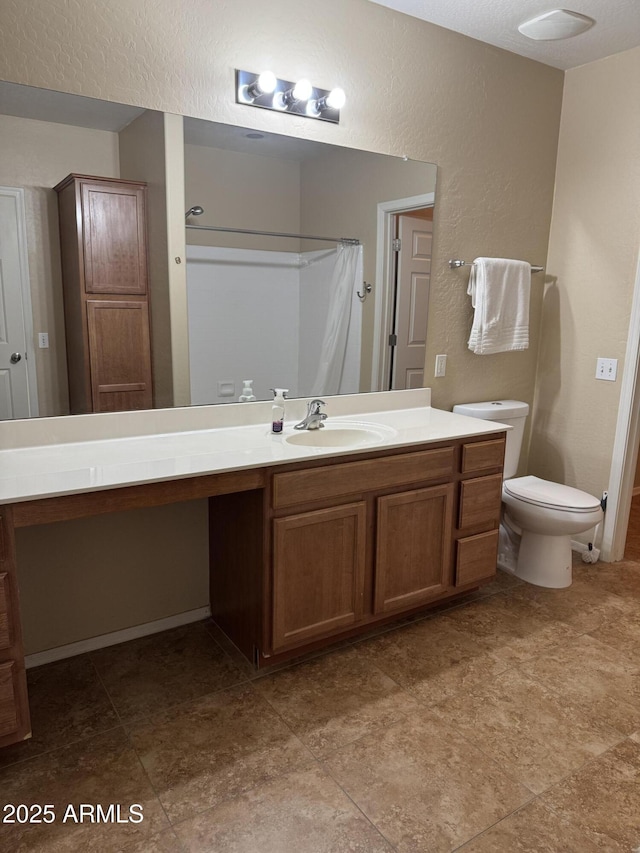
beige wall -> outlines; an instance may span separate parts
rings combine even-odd
[[[548,263],[548,276],[544,300],[544,321],[530,458],[531,472],[581,488],[598,495],[608,487],[613,443],[640,240],[640,47],[567,72],[559,143],[557,177]],[[595,380],[597,356],[619,358],[617,383]]]
[[[193,569],[208,565],[208,540],[201,532],[207,528],[207,501],[195,501],[150,509],[144,509],[49,525],[17,531],[18,571],[26,655],[205,606],[208,601],[208,571]]]
[[[0,79],[134,104],[161,110],[437,163],[439,174],[427,364],[429,377],[436,353],[449,353],[447,378],[432,382],[434,406],[448,407],[455,402],[503,396],[533,399],[541,284],[533,287],[534,346],[526,353],[476,357],[465,348],[472,317],[466,290],[467,271],[451,272],[445,263],[450,256],[471,259],[480,254],[518,257],[545,264],[563,83],[562,72],[361,0],[326,0],[320,9],[312,0],[276,0],[264,14],[264,4],[254,0],[233,4],[205,0],[177,3],[173,0],[114,0],[108,4],[87,0],[70,8],[66,0],[37,4],[16,0],[3,0],[0,36]],[[342,85],[349,97],[339,126],[254,109],[233,103],[233,68],[269,68],[290,80],[304,75],[320,86]],[[118,616],[121,626],[149,618],[151,598],[137,609],[129,601]],[[155,599],[171,580],[171,566],[164,563],[146,594]],[[206,558],[182,569],[206,577]],[[23,573],[41,569],[31,562],[40,559],[34,552],[23,563]],[[67,617],[64,610],[56,615],[61,627]],[[47,642],[56,645],[59,636],[50,632]],[[78,561],[72,545],[67,559]],[[73,609],[73,587],[67,597]],[[38,530],[23,535],[38,538]]]
[[[40,416],[68,414],[68,396],[57,200],[53,187],[71,172],[115,177],[119,175],[118,142],[117,134],[34,120],[0,115],[0,185],[24,188],[27,226],[28,259],[33,313],[33,332],[49,332],[49,349],[35,349]]]
[[[197,204],[204,208],[204,215],[190,218],[190,223],[196,225],[212,225],[289,233],[300,233],[300,163],[288,159],[248,154],[223,149],[185,144],[185,209]],[[251,237],[219,232],[201,232],[187,231],[187,243],[194,244],[285,251],[299,251],[299,240]]]
[[[128,180],[145,181],[147,185],[147,221],[149,284],[151,312],[151,330],[154,403],[155,407],[168,407],[173,405],[171,330],[169,307],[169,284],[167,226],[167,198],[164,129],[164,117],[162,113],[147,110],[119,133],[119,144],[121,177]]]

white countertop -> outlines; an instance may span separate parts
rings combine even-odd
[[[60,496],[183,478],[363,453],[424,443],[432,443],[486,434],[510,428],[494,421],[483,421],[422,405],[413,407],[362,412],[330,418],[327,422],[332,428],[351,423],[378,425],[389,428],[379,443],[362,446],[330,447],[302,446],[289,443],[286,437],[293,434],[293,418],[282,435],[272,436],[269,424],[263,423],[170,432],[16,447],[0,450],[0,504]],[[415,397],[404,397],[414,403]]]

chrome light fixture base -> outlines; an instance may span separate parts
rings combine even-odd
[[[236,69],[235,74],[236,95],[235,99],[236,103],[319,120],[338,124],[340,120],[340,108],[334,104],[344,104],[344,94],[341,89],[326,90],[308,84],[301,86],[305,81],[296,82],[275,78],[275,86],[271,89],[272,79],[268,81],[269,85],[264,89],[259,82],[259,78],[265,79],[265,73],[261,74]],[[303,91],[305,95],[310,91],[309,97],[296,98],[297,91]]]

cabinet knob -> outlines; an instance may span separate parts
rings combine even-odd
[[[15,352],[10,356],[10,360],[11,364],[16,364],[21,361],[22,357],[21,353],[17,352]]]

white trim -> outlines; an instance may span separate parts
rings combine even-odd
[[[161,619],[69,644],[26,656],[25,665],[27,669],[32,668],[125,642],[203,620],[212,615],[209,605]]]
[[[391,255],[388,249],[390,242],[389,225],[391,216],[395,214],[435,205],[435,191],[411,197],[378,203],[377,212],[376,262],[373,353],[372,358],[372,391],[388,390],[384,385],[384,378],[388,365],[388,348],[385,341],[390,332],[390,314],[391,310],[389,285],[391,265]]]
[[[22,301],[23,323],[25,334],[27,378],[29,407],[29,417],[39,417],[39,411],[36,372],[36,355],[30,281],[28,261],[25,196],[24,189],[20,188],[0,186],[0,195],[14,199],[16,208],[18,251],[20,270],[20,282]]]
[[[640,437],[640,255],[638,260],[623,372],[616,428],[609,479],[607,507],[603,528],[602,559],[608,562],[623,559]]]

